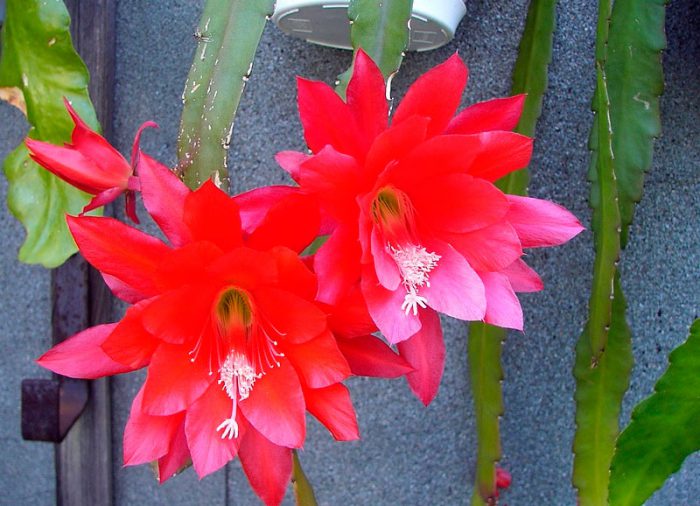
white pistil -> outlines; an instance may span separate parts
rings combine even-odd
[[[220,378],[217,383],[223,384],[223,388],[232,401],[232,412],[231,417],[226,419],[217,427],[216,432],[223,430],[221,437],[230,439],[237,438],[239,430],[236,420],[237,406],[238,402],[248,398],[256,380],[262,377],[262,374],[257,374],[244,355],[232,351],[229,353],[219,371]]]
[[[418,294],[418,289],[425,286],[430,287],[429,274],[436,267],[441,256],[433,252],[427,251],[425,247],[412,245],[395,248],[389,244],[388,250],[398,267],[402,278],[402,282],[407,292],[401,307],[407,316],[411,311],[415,317],[418,313],[418,307],[427,308],[427,298]]]

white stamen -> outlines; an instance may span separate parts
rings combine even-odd
[[[402,304],[401,308],[407,316],[411,311],[415,317],[418,313],[418,307],[427,308],[427,298],[418,295],[418,289],[425,286],[430,287],[429,276],[430,272],[436,267],[441,256],[433,252],[427,251],[425,247],[414,245],[412,244],[405,247],[395,248],[389,244],[388,250],[395,261],[402,277],[402,281],[407,293]]]
[[[244,355],[231,351],[219,370],[220,378],[217,383],[223,384],[223,388],[232,401],[232,412],[231,417],[226,419],[217,427],[216,432],[223,430],[221,437],[223,439],[227,438],[232,439],[238,437],[238,425],[236,421],[237,403],[248,398],[256,380],[263,376],[261,374],[257,374]]]

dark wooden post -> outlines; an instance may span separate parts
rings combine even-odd
[[[113,502],[110,385],[108,378],[89,382],[90,402],[62,443],[56,445],[57,505],[62,506],[111,506]],[[105,136],[109,139],[112,135],[113,100],[114,92],[116,0],[65,0],[71,14],[73,40],[77,50],[85,62],[91,74],[90,93]],[[64,337],[87,327],[108,321],[111,317],[111,296],[99,274],[87,265],[81,256],[76,256],[52,273],[53,320],[54,338]]]

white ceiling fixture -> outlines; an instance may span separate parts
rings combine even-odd
[[[285,33],[318,44],[335,48],[352,49],[350,38],[350,26],[348,16],[348,0],[277,0],[275,9],[272,19]],[[410,32],[409,51],[425,51],[440,47],[448,43],[454,36],[457,26],[466,12],[464,0],[414,0],[411,19],[409,24]]]

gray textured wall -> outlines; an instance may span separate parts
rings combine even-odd
[[[667,353],[685,338],[688,325],[699,313],[700,243],[700,91],[699,48],[700,6],[691,0],[676,0],[668,8],[668,49],[664,57],[667,87],[662,102],[664,132],[656,145],[654,163],[621,266],[635,341],[635,368],[623,415],[625,424],[632,406],[651,391],[654,381],[665,368]],[[468,505],[475,450],[474,425],[466,364],[465,326],[445,320],[448,358],[439,396],[427,410],[412,397],[403,381],[351,380],[363,441],[338,444],[312,420],[302,460],[322,505],[417,504]],[[592,267],[592,237],[588,231],[564,247],[531,253],[530,260],[546,282],[545,292],[523,296],[527,332],[510,334],[504,352],[506,414],[503,420],[503,465],[513,473],[513,485],[502,497],[508,505],[574,505],[575,497],[570,485],[573,424],[573,346],[585,319]],[[202,3],[183,0],[120,0],[118,8],[118,46],[115,131],[117,147],[128,153],[134,131],[144,120],[155,119],[162,129],[145,134],[143,149],[173,164],[182,88],[194,48],[193,32]],[[14,258],[22,228],[2,209],[0,337],[6,345],[0,357],[4,379],[0,385],[0,504],[52,504],[53,452],[49,445],[19,441],[19,382],[24,376],[41,374],[31,361],[48,343],[48,275],[39,268],[20,265]],[[530,194],[562,203],[589,225],[586,141],[592,117],[589,108],[593,87],[593,41],[596,1],[570,0],[559,4],[549,88],[537,133]],[[331,81],[349,62],[349,53],[307,45],[267,26],[238,117],[231,155],[234,191],[242,191],[260,185],[287,181],[272,159],[277,150],[304,148],[295,105],[294,75]],[[397,98],[417,76],[458,49],[469,65],[471,78],[463,104],[508,94],[512,69],[527,5],[526,1],[469,0],[467,14],[452,44],[435,52],[408,55],[394,86]],[[199,482],[191,470],[159,487],[146,466],[114,470],[117,505],[256,504],[237,463]],[[649,505],[697,504],[700,493],[700,457],[691,457]],[[114,379],[114,460],[121,463],[120,440],[132,398],[142,378],[134,375]],[[21,139],[25,127],[19,114],[0,104],[0,157]],[[2,181],[0,189],[4,201],[7,186]]]

